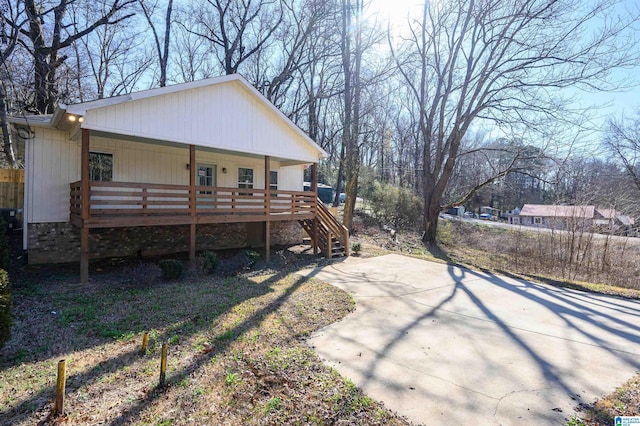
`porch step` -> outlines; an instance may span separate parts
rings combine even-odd
[[[317,214],[318,224],[318,241],[314,244],[314,219],[308,219],[299,221],[305,231],[309,235],[311,245],[315,245],[320,248],[323,254],[327,255],[328,241],[328,236],[331,235],[330,241],[331,245],[330,258],[348,256],[348,233],[344,227],[324,206],[320,200],[318,200],[318,210],[321,214]]]

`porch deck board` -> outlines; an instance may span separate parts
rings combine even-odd
[[[261,214],[199,214],[193,217],[188,215],[173,215],[161,216],[155,215],[151,216],[137,215],[101,216],[93,216],[84,220],[78,215],[71,215],[71,223],[76,226],[90,228],[106,228],[146,226],[181,225],[200,224],[227,223],[240,223],[272,221],[305,220],[314,218],[314,213],[311,211],[307,212],[290,213],[292,212],[274,213],[269,215]]]

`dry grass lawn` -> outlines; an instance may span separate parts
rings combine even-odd
[[[14,296],[15,324],[12,337],[0,354],[0,423],[4,425],[62,424],[155,425],[216,424],[242,425],[249,424],[406,424],[405,420],[365,395],[354,385],[323,364],[303,340],[309,333],[340,319],[354,309],[354,303],[348,294],[322,282],[302,278],[281,264],[273,264],[267,269],[243,273],[231,277],[195,276],[174,282],[156,282],[145,288],[127,281],[126,274],[108,272],[94,273],[88,285],[78,284],[75,269],[46,269],[15,279]],[[66,359],[68,377],[64,417],[51,417],[56,375],[56,365],[59,359]],[[161,342],[168,342],[167,388],[158,388]],[[144,331],[150,334],[149,351],[144,357],[138,352]]]

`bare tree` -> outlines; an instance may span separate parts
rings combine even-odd
[[[136,0],[114,0],[103,9],[101,4],[87,3],[85,7],[95,11],[94,19],[84,27],[72,33],[67,32],[71,25],[65,19],[70,5],[76,2],[72,0],[61,0],[56,4],[41,4],[33,0],[23,0],[25,8],[28,23],[23,25],[19,22],[14,21],[8,23],[13,29],[19,31],[21,36],[18,42],[32,55],[34,66],[34,89],[33,106],[34,110],[42,114],[51,113],[59,96],[56,71],[64,64],[68,57],[64,50],[83,37],[89,34],[101,26],[120,22],[131,17],[133,13],[126,13],[126,8]]]
[[[80,102],[114,96],[130,92],[135,89],[140,81],[150,68],[154,57],[146,52],[145,38],[141,28],[132,19],[124,22],[101,26],[91,33],[75,42],[72,46],[75,57],[70,54],[68,62],[75,61],[75,69],[69,72],[76,79],[77,93],[73,94]],[[93,12],[72,5],[70,11],[73,24],[70,29],[75,33],[88,22],[93,19]],[[59,79],[63,85],[66,76],[62,72]],[[70,92],[67,97],[72,97]]]
[[[153,1],[149,0],[139,0],[139,3],[153,36],[158,57],[160,72],[158,83],[160,87],[166,86],[168,62],[172,23],[171,18],[173,10],[173,0],[167,0],[166,10],[164,24],[164,34],[161,42],[156,25],[153,20],[154,11],[159,8],[157,0]]]
[[[7,95],[6,82],[11,82],[11,77],[7,65],[7,61],[14,51],[17,45],[19,33],[18,29],[27,21],[20,22],[22,11],[24,5],[21,0],[14,3],[8,0],[1,0],[0,7],[2,14],[0,18],[0,76],[2,76],[0,83],[0,124],[3,142],[3,149],[7,163],[13,168],[17,166],[17,163],[7,119]]]
[[[207,0],[192,10],[191,15],[196,17],[195,21],[196,25],[191,28],[182,23],[183,27],[194,34],[204,38],[210,42],[222,70],[226,74],[238,73],[244,62],[270,42],[277,27],[282,22],[283,14],[279,1],[274,0]]]
[[[606,147],[616,160],[621,162],[624,168],[633,181],[636,186],[640,191],[640,112],[633,119],[625,120],[624,117],[619,120],[610,120],[608,132],[604,140]]]
[[[189,31],[183,25],[176,25],[172,39],[173,49],[181,54],[171,56],[169,68],[173,71],[173,79],[179,81],[194,81],[199,79],[208,78],[217,73],[213,64],[209,47],[209,41]],[[177,10],[177,21],[180,22],[184,14],[179,10]]]
[[[394,51],[399,71],[414,101],[410,112],[415,118],[413,131],[422,147],[422,192],[425,204],[423,242],[434,243],[442,199],[458,159],[462,140],[473,124],[482,121],[495,123],[507,132],[524,127],[531,131],[540,130],[550,121],[568,121],[567,111],[563,109],[562,89],[567,87],[595,90],[612,88],[608,73],[613,69],[637,62],[638,55],[632,39],[626,38],[630,23],[638,18],[631,14],[621,17],[610,16],[616,1],[606,0],[581,4],[566,0],[523,0],[518,2],[503,0],[445,0],[425,3],[420,17],[410,22],[410,30],[403,45]]]
[[[360,163],[359,140],[360,126],[361,88],[360,84],[362,57],[362,20],[357,18],[362,15],[364,7],[362,0],[342,0],[342,34],[341,38],[342,66],[344,78],[344,100],[341,161],[340,168],[344,170],[338,172],[338,181],[344,172],[345,180],[345,199],[343,223],[351,233],[356,198]]]

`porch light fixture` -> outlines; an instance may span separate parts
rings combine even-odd
[[[227,173],[227,168],[222,168],[222,173]]]
[[[190,170],[190,163],[186,163],[186,170]]]
[[[82,116],[78,116],[71,114],[70,113],[67,117],[68,121],[73,122],[77,122],[81,123],[84,121],[84,117]]]

